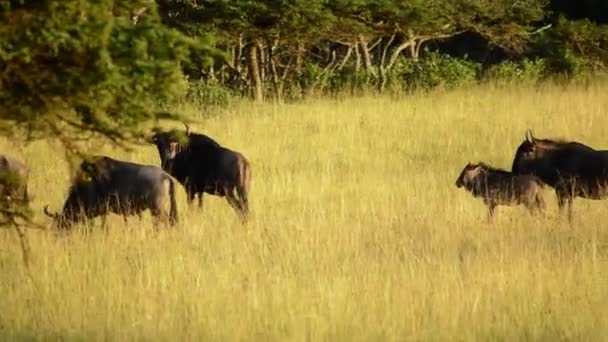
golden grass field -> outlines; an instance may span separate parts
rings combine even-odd
[[[32,253],[31,278],[23,266],[16,236],[8,231],[0,231],[0,340],[229,341],[341,341],[605,340],[608,327],[608,201],[575,200],[574,222],[571,226],[558,216],[554,193],[548,189],[543,194],[548,205],[545,217],[531,217],[523,207],[499,207],[493,225],[487,225],[484,204],[453,184],[467,161],[483,161],[509,170],[515,150],[529,126],[537,137],[567,138],[608,150],[608,87],[604,82],[585,86],[546,86],[538,88],[503,88],[481,87],[392,98],[387,96],[335,99],[318,99],[296,104],[239,104],[212,116],[186,105],[178,109],[201,121],[192,127],[215,138],[225,146],[242,152],[252,163],[251,222],[244,227],[225,200],[206,195],[204,211],[187,207],[182,186],[177,189],[181,223],[174,229],[155,233],[148,213],[141,223],[133,216],[126,227],[119,216],[109,217],[110,231],[104,234],[97,221],[92,234],[77,232],[63,240],[43,231],[29,231]],[[51,220],[41,213],[44,203],[59,211],[65,197],[70,175],[58,145],[40,141],[17,150],[4,140],[1,146],[26,160],[31,168],[30,187],[37,221],[49,225]],[[101,152],[120,159],[158,165],[158,156],[154,146],[141,146],[132,153],[107,148]]]

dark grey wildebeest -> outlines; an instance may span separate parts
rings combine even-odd
[[[151,138],[151,143],[155,144],[159,153],[162,168],[173,176],[184,186],[189,205],[197,194],[200,208],[203,203],[203,193],[224,197],[241,218],[243,222],[247,222],[249,211],[248,196],[251,176],[250,163],[242,154],[224,147],[206,135],[192,132],[186,123],[186,131],[156,131]]]
[[[481,197],[488,208],[488,222],[491,222],[495,208],[499,205],[511,206],[522,204],[533,214],[543,211],[545,207],[545,203],[540,192],[544,186],[540,179],[531,175],[516,175],[510,172],[492,167],[483,163],[474,164],[468,163],[462,171],[456,182],[456,186],[459,188],[463,187],[475,197]]]
[[[68,196],[61,212],[52,214],[48,210],[48,204],[43,211],[49,216],[54,218],[56,226],[63,229],[69,228],[75,223],[101,216],[105,223],[105,216],[110,213],[122,215],[125,220],[130,215],[137,215],[141,217],[142,212],[149,209],[154,217],[157,225],[161,219],[167,222],[167,217],[164,207],[168,197],[170,204],[168,222],[173,226],[178,220],[174,181],[171,176],[158,167],[116,160],[105,156],[94,156],[80,163],[79,174],[70,187]]]
[[[568,205],[568,221],[572,220],[572,203],[575,197],[580,197],[590,199],[603,199],[608,197],[608,151],[602,150],[596,150],[579,142],[542,139],[535,138],[530,129],[527,129],[524,140],[516,150],[512,168],[513,172],[519,174],[533,174],[555,189],[559,209],[562,214],[565,205]]]
[[[12,157],[5,155],[0,155],[0,199],[4,201],[8,200],[27,205],[29,204],[28,186],[27,188],[29,170],[25,163]]]

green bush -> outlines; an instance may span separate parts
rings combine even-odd
[[[233,100],[238,97],[238,94],[215,80],[197,80],[195,81],[190,81],[188,84],[187,100],[200,106],[224,106],[229,104]]]
[[[545,75],[546,69],[546,63],[544,59],[528,60],[527,59],[521,62],[516,62],[508,60],[498,64],[488,67],[483,73],[483,81],[500,84],[525,83],[536,83],[542,79]]]
[[[397,81],[401,83],[407,90],[420,89],[430,89],[438,87],[451,88],[469,84],[476,81],[481,68],[481,64],[465,59],[460,59],[437,53],[428,53],[428,55],[418,61],[414,61],[410,59],[401,59],[392,72],[392,78],[389,83]]]
[[[351,64],[332,74],[329,80],[330,91],[335,94],[336,93],[346,92],[350,94],[356,94],[374,89],[378,81],[377,77],[363,68],[356,68],[355,64]]]

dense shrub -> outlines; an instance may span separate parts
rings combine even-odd
[[[226,105],[239,96],[236,92],[223,85],[219,82],[214,80],[197,80],[188,82],[188,87],[187,98],[189,101],[201,106],[222,106]]]
[[[483,71],[483,81],[500,84],[525,83],[535,83],[541,80],[545,76],[546,64],[545,60],[541,59],[531,60],[525,60],[521,62],[516,62],[508,60],[492,66]]]
[[[418,61],[414,61],[410,59],[401,59],[392,72],[395,78],[392,82],[398,81],[407,89],[431,89],[437,87],[451,88],[471,83],[477,80],[481,68],[481,64],[465,59],[460,59],[449,56],[436,53],[429,53],[425,58]]]

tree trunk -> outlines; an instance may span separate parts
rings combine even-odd
[[[358,74],[360,70],[361,64],[361,55],[359,49],[359,44],[357,43],[355,43],[355,54],[356,58],[355,63],[355,72]]]
[[[388,68],[386,60],[388,52],[396,37],[396,34],[393,34],[385,45],[382,51],[379,64],[380,77],[379,90],[384,91],[387,82],[388,76],[387,74],[390,68]]]
[[[366,71],[371,74],[375,76],[375,72],[374,72],[368,47],[368,43],[366,39],[361,35],[359,37],[359,44],[361,48],[361,52],[363,60],[363,64]]]
[[[258,45],[255,41],[250,43],[248,47],[247,62],[248,69],[250,82],[250,92],[252,99],[259,102],[263,101],[263,86],[261,77],[260,72],[260,68],[258,56]]]
[[[270,71],[272,82],[274,88],[275,94],[275,100],[281,102],[282,100],[282,90],[283,86],[282,82],[282,78],[280,78],[277,68],[276,58],[275,51],[278,45],[278,38],[271,43],[268,44],[268,53],[267,58],[269,62],[270,66]]]
[[[304,55],[305,49],[304,50],[304,45],[301,41],[297,43],[296,51],[295,72],[297,79],[301,76],[302,72]]]
[[[264,45],[260,40],[256,40],[255,44],[257,45],[257,50],[259,54],[259,61],[258,59],[260,77],[263,83],[264,82],[268,79],[266,78],[268,73],[265,71],[269,70],[268,60],[264,46]]]
[[[352,46],[348,46],[348,48],[342,60],[336,67],[337,70],[341,70],[346,64],[350,58],[353,49]]]
[[[239,73],[241,72],[241,62],[243,47],[244,46],[243,41],[243,35],[239,34],[237,45],[234,49],[233,60],[233,65],[236,71]]]

